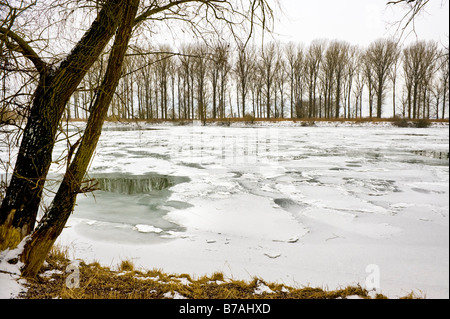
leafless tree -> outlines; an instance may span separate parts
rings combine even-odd
[[[232,31],[247,21],[251,26],[251,32],[256,24],[264,26],[272,12],[265,0],[240,1],[206,0],[150,1],[127,0],[106,0],[102,2],[88,2],[86,7],[93,19],[80,39],[75,41],[74,47],[69,53],[59,52],[52,55],[53,60],[46,59],[42,54],[53,49],[46,40],[43,45],[32,39],[33,32],[28,33],[28,39],[18,23],[0,27],[0,38],[2,42],[2,48],[7,48],[12,53],[19,55],[31,64],[38,79],[27,119],[13,174],[0,208],[0,226],[4,229],[3,233],[10,239],[11,233],[18,234],[20,239],[28,238],[21,259],[24,264],[23,272],[24,276],[35,276],[52,245],[61,232],[74,207],[77,194],[89,188],[84,182],[85,173],[94,151],[115,90],[119,82],[128,44],[133,31],[138,25],[169,19],[181,20],[189,25],[197,34],[207,33],[211,26],[215,28],[221,24]],[[99,57],[113,38],[114,39],[102,83],[96,94],[90,110],[85,133],[69,150],[72,155],[67,158],[67,171],[49,209],[41,219],[39,225],[35,230],[36,219],[43,192],[43,188],[52,159],[52,154],[58,126],[62,118],[66,105],[88,71]],[[82,13],[84,7],[81,1],[55,1],[71,15],[75,12]],[[47,10],[49,4],[43,0],[40,4]],[[36,14],[31,7],[30,14]]]
[[[316,106],[316,96],[318,83],[319,73],[321,69],[321,65],[326,45],[326,42],[322,40],[316,40],[311,43],[306,52],[305,59],[305,71],[307,78],[307,83],[309,98],[308,102],[309,106],[307,114],[310,118],[315,116],[317,111]]]
[[[349,45],[348,54],[346,67],[345,74],[345,85],[344,83],[345,88],[344,95],[345,95],[344,102],[346,104],[346,108],[344,104],[344,117],[352,118],[352,112],[351,108],[352,102],[352,89],[354,85],[354,80],[356,76],[357,78],[359,56],[360,52],[358,47]]]
[[[263,69],[261,60],[259,56],[255,59],[254,68],[254,72],[251,77],[251,82],[252,102],[254,111],[257,118],[264,118],[263,103],[263,89],[264,85],[263,78]]]
[[[200,44],[196,46],[195,45],[193,53],[195,55],[194,59],[193,68],[193,73],[197,90],[196,94],[197,104],[197,118],[202,121],[206,120],[207,108],[207,103],[206,99],[207,91],[207,82],[206,80],[208,63],[207,62],[208,48],[204,45]]]
[[[437,44],[432,41],[419,41],[410,45],[403,50],[403,65],[405,84],[407,91],[408,117],[415,119],[425,115],[426,118],[427,106],[427,99],[432,78],[436,70]]]
[[[275,117],[285,118],[285,99],[286,95],[287,73],[287,62],[284,55],[284,51],[280,45],[278,45],[276,58],[275,79]],[[279,92],[280,108],[278,110],[277,98]]]
[[[274,87],[275,75],[276,52],[277,48],[275,43],[271,42],[261,49],[261,53],[259,66],[263,83],[264,83],[265,102],[266,112],[266,118],[270,118],[272,111],[272,91]]]
[[[442,106],[440,110],[441,112],[441,118],[444,119],[446,113],[449,96],[448,97],[449,87],[449,79],[450,75],[449,66],[449,48],[448,46],[442,50],[439,55],[438,62],[438,79],[436,80],[440,89],[438,89],[438,96],[442,96]],[[436,114],[437,118],[439,118],[439,101],[437,101]]]
[[[230,58],[232,58],[229,46],[225,44],[221,44],[217,49],[217,62],[216,67],[218,70],[218,102],[219,118],[226,118],[226,96],[228,92],[228,88],[230,80],[230,74],[232,70],[233,65]]]
[[[354,78],[354,82],[353,91],[355,98],[355,117],[358,118],[358,113],[360,118],[362,118],[362,104],[363,92],[365,85],[365,79],[363,69],[363,56],[361,51],[359,48],[359,53],[358,57],[356,61],[356,65]]]
[[[247,96],[249,92],[252,73],[254,71],[255,55],[253,50],[247,46],[241,43],[237,47],[237,56],[235,69],[234,69],[236,77],[237,85],[239,89],[240,98],[242,110],[242,115],[244,116],[248,113],[246,106]],[[255,114],[252,115],[255,116]]]
[[[344,81],[347,64],[349,47],[348,43],[335,40],[335,41],[330,42],[324,54],[320,76],[321,80],[321,85],[325,102],[325,113],[327,117],[334,117],[338,118],[340,116],[341,102]]]
[[[362,69],[364,76],[364,81],[368,92],[369,112],[369,117],[372,118],[373,116],[373,105],[375,90],[375,77],[374,70],[372,67],[370,60],[370,56],[367,49],[363,52],[362,59]]]
[[[336,84],[335,99],[335,117],[338,118],[340,117],[341,101],[342,96],[343,84],[345,73],[345,71],[348,61],[349,44],[345,42],[336,41],[331,43],[330,48],[332,48],[334,54],[336,54],[336,61],[335,80]]]
[[[380,39],[371,43],[366,52],[366,62],[372,70],[373,77],[372,78],[374,82],[373,86],[377,100],[377,106],[376,110],[377,114],[377,118],[381,118],[382,114],[383,97],[384,99],[387,84],[387,80],[391,72],[391,70],[398,56],[398,49],[397,42],[386,39]]]
[[[397,116],[396,103],[397,78],[399,71],[400,64],[401,50],[400,45],[397,45],[393,52],[393,57],[392,66],[391,68],[388,76],[392,84],[392,113],[394,118]]]
[[[291,118],[298,117],[302,117],[301,110],[302,106],[303,84],[303,69],[304,63],[303,50],[303,46],[295,44],[291,42],[286,45],[285,49],[285,53],[287,62],[287,76],[289,81],[290,107],[290,114]]]

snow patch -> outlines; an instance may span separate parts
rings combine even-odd
[[[268,286],[263,283],[264,282],[259,281],[257,286],[254,291],[254,294],[260,295],[264,293],[270,294],[275,292],[268,287]]]
[[[156,233],[158,234],[163,232],[163,230],[159,228],[155,227],[151,225],[137,225],[133,228],[136,230],[141,233]]]
[[[19,257],[23,251],[25,244],[29,237],[30,236],[26,236],[22,241],[16,248],[12,250],[8,249],[0,253],[0,299],[12,299],[17,298],[22,293],[26,292],[26,289],[24,285],[26,281],[20,277],[21,273],[21,268],[23,264],[19,259]]]
[[[168,292],[164,294],[163,295],[164,298],[173,299],[188,299],[176,291],[173,292]]]

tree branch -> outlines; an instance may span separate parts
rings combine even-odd
[[[44,73],[47,69],[47,65],[24,39],[14,32],[6,28],[0,27],[0,34],[5,41],[9,49],[18,52],[22,54],[32,62],[40,74]],[[8,38],[12,39],[18,46],[12,46],[8,39]]]
[[[149,8],[142,13],[138,16],[136,18],[134,22],[134,26],[135,25],[143,21],[149,17],[153,15],[169,9],[175,6],[190,2],[199,1],[197,0],[179,0],[177,1],[171,1],[167,4],[163,6],[159,7],[153,7]]]
[[[395,6],[401,4],[405,7],[407,7],[407,11],[408,10],[401,20],[397,22],[398,26],[397,31],[401,30],[400,38],[402,38],[407,28],[412,24],[412,32],[416,33],[415,32],[415,19],[420,13],[424,11],[426,6],[430,0],[398,0],[392,1],[387,2],[387,6],[391,5]]]

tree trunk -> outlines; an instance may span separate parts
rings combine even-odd
[[[134,19],[138,8],[139,0],[128,0],[125,5],[125,15],[117,32],[115,40],[102,86],[98,92],[79,148],[73,160],[65,174],[64,178],[56,194],[49,210],[44,216],[30,239],[25,245],[21,260],[24,264],[21,274],[27,277],[34,277],[37,273],[56,239],[62,231],[74,207],[77,194],[81,191],[83,179],[99,139],[104,121],[115,90],[119,82],[125,54],[131,34]]]
[[[341,84],[339,80],[337,81],[336,90],[336,95],[335,100],[336,98],[335,104],[336,102],[335,109],[335,117],[338,118],[340,117],[340,104],[341,88]],[[340,76],[339,77],[340,79]]]
[[[393,98],[392,96],[393,100],[393,116],[395,119],[396,115],[396,82],[394,78],[393,83]]]
[[[379,79],[377,93],[377,118],[381,118],[382,114],[382,103],[383,91],[383,87],[382,83],[383,83],[381,79]]]

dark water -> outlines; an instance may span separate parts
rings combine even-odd
[[[186,177],[160,175],[155,173],[151,173],[144,175],[132,175],[116,173],[108,174],[97,175],[93,177],[99,182],[99,189],[106,192],[131,195],[138,194],[149,194],[155,191],[159,191],[168,189],[176,184],[189,182],[190,179]]]
[[[190,179],[183,176],[171,176],[154,173],[149,173],[142,175],[137,175],[122,173],[106,173],[104,174],[91,174],[90,177],[97,180],[100,191],[94,192],[94,196],[80,197],[74,215],[85,220],[77,226],[77,231],[83,235],[101,241],[110,241],[119,239],[123,242],[134,243],[156,243],[160,241],[172,232],[181,232],[185,231],[184,227],[169,221],[165,217],[170,210],[191,208],[191,204],[170,199],[172,194],[171,187],[181,183],[188,183]],[[156,232],[140,232],[138,225],[155,227]]]
[[[417,151],[413,151],[414,154],[417,155],[432,158],[437,159],[448,160],[449,158],[449,152],[441,151],[420,150],[419,150]]]

